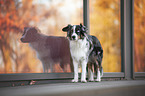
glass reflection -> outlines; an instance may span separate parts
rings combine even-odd
[[[120,45],[121,41],[120,34],[120,0],[91,0],[90,3],[90,34],[91,34],[97,37],[100,41],[102,45],[104,51],[102,65],[105,73],[106,72],[121,72],[121,50]]]
[[[66,54],[67,52],[66,48],[64,47],[67,47],[67,42],[65,38],[66,34],[60,30],[66,25],[69,24],[77,24],[82,23],[83,18],[82,14],[83,6],[82,0],[29,0],[31,1],[23,0],[1,0],[0,3],[1,12],[0,19],[0,73],[39,73],[44,72],[48,73],[53,72],[71,72],[70,59],[68,55],[62,56],[60,59],[60,54]],[[48,40],[51,38],[44,40],[38,40],[41,39],[37,37],[38,41],[35,45],[34,43],[33,45],[28,42],[27,43],[21,42],[20,38],[22,38],[22,33],[23,35],[25,31],[24,27],[35,27],[35,26],[40,30],[38,33],[45,36],[58,36],[59,40]],[[33,35],[28,38],[30,41],[37,38],[33,38],[37,35]],[[42,54],[38,51],[39,50],[43,51]],[[63,37],[63,40],[59,39]],[[57,60],[53,60],[54,58],[56,59],[57,57]],[[47,65],[46,62],[50,62]],[[34,47],[32,49],[32,46],[36,46]],[[32,35],[32,33],[34,32],[30,32],[31,34]],[[51,47],[49,46],[47,45],[51,45]],[[48,53],[46,52],[49,51]],[[41,60],[44,59],[46,60]]]
[[[145,60],[145,37],[144,39],[145,35],[145,9],[144,11],[145,7],[145,0],[134,0],[134,58],[135,68],[135,72],[145,72],[145,62],[144,64]]]

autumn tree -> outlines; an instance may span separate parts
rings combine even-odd
[[[135,68],[135,72],[145,72],[145,63],[144,65],[145,61],[145,9],[144,11],[145,7],[145,0],[133,0],[135,1],[134,4],[134,51],[135,55],[134,53]]]
[[[120,0],[92,0],[91,5],[92,3],[90,10],[90,33],[96,36],[97,36],[101,43],[104,51],[103,63],[103,67],[105,72],[120,72],[121,70],[121,58],[120,37]]]
[[[40,61],[36,58],[36,52],[30,48],[28,44],[21,43],[19,40],[22,35],[22,32],[25,26],[26,27],[37,26],[41,31],[44,35],[66,36],[66,33],[62,32],[61,29],[68,24],[77,24],[82,23],[82,8],[83,7],[79,8],[78,7],[79,2],[82,6],[82,0],[78,1],[79,0],[72,0],[68,2],[68,0],[18,0],[0,0],[0,11],[1,9],[0,18],[0,62],[1,60],[0,64],[0,73],[22,73],[35,72],[33,73],[39,72],[43,72],[42,65]],[[60,71],[60,67],[56,67],[56,72]],[[76,14],[72,13],[76,11]],[[69,11],[72,10],[74,11]]]
[[[16,71],[17,73],[18,69],[21,59],[22,60],[21,56],[23,55],[17,50],[20,50],[20,48],[18,44],[18,40],[19,38],[17,37],[19,33],[23,30],[24,26],[28,26],[30,21],[37,21],[37,17],[35,16],[32,17],[29,10],[33,7],[32,4],[32,0],[29,0],[29,3],[26,2],[26,0],[24,0],[21,2],[20,2],[17,0],[0,0],[0,11],[1,9],[0,16],[0,47],[1,55],[3,60],[4,66],[5,70],[4,68],[5,73],[13,72],[14,67],[16,67]],[[0,63],[2,63],[1,61]]]

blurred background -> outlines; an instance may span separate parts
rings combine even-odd
[[[103,67],[105,72],[121,72],[121,49],[120,44],[121,46],[120,28],[120,0],[91,0],[90,3],[90,34],[97,36],[99,40],[100,40],[103,47],[104,52],[103,53],[104,55],[103,60]]]
[[[36,52],[26,43],[21,43],[19,39],[21,38],[24,27],[29,26],[36,26],[40,29],[43,34],[50,36],[66,36],[66,34],[60,30],[65,26],[69,24],[76,25],[83,23],[83,0],[26,0],[0,0],[0,74],[11,73],[43,73],[43,69],[41,61],[36,57]],[[89,0],[90,11],[89,16],[90,14],[90,34],[97,36],[103,46],[104,52],[103,64],[104,72],[121,72],[121,35],[120,26],[120,0]],[[134,50],[135,72],[145,72],[145,37],[145,9],[143,5],[145,5],[145,0],[135,0],[134,7],[134,46]],[[59,65],[57,63],[55,67],[55,72],[58,73],[63,72]],[[67,72],[71,72],[69,66]]]

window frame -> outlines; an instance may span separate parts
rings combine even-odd
[[[133,60],[134,54],[134,0],[120,0],[120,4],[121,20],[121,40],[121,72],[105,72],[103,78],[122,78],[127,79],[144,78],[145,76],[145,72],[134,72],[134,58]],[[2,82],[6,81],[7,82],[12,81],[16,81],[33,80],[59,80],[61,79],[68,80],[73,78],[73,73],[18,73],[14,74],[0,74],[0,82]],[[84,25],[88,27],[89,30],[89,0],[83,0],[83,21]]]

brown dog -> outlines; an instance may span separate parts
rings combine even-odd
[[[68,40],[64,37],[48,36],[47,36],[43,34],[41,34],[39,29],[35,27],[25,27],[24,30],[24,32],[21,38],[21,41],[24,43],[29,43],[32,48],[35,49],[36,53],[37,53],[37,57],[39,58],[43,65],[43,70],[45,73],[49,72],[49,70],[52,72],[54,72],[53,68],[54,64],[59,63],[61,67],[65,72],[65,66],[68,64],[70,64],[70,67],[72,68],[74,67],[71,67],[72,66],[70,54],[69,44]]]

